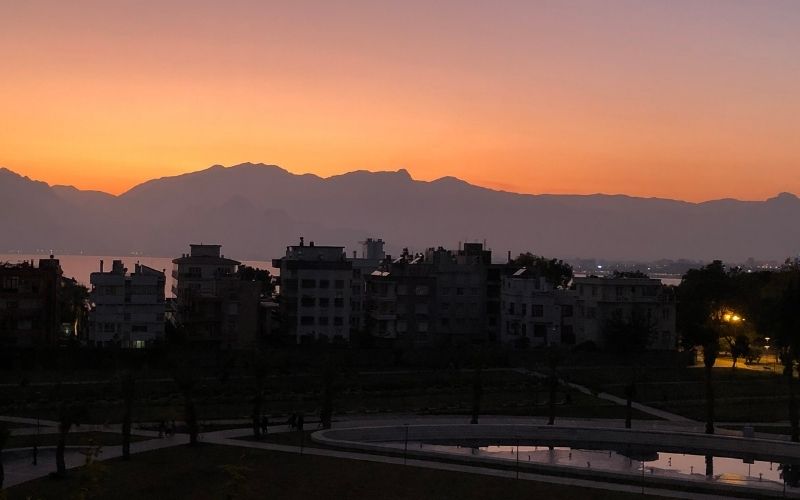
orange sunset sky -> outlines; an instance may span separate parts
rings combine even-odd
[[[358,169],[385,170],[408,169],[418,180],[454,175],[479,185],[528,193],[622,193],[697,201],[725,197],[763,199],[784,191],[800,193],[800,1],[673,0],[515,1],[232,1],[0,0],[0,166],[48,183],[119,193],[146,179],[197,170],[216,163],[229,165],[246,161],[278,164],[293,172],[326,176]]]

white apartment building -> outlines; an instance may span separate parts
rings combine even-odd
[[[134,272],[129,275],[121,260],[114,260],[110,271],[105,272],[103,261],[100,262],[100,271],[91,273],[90,278],[91,285],[88,342],[93,345],[100,346],[119,345],[126,348],[143,348],[149,343],[164,338],[165,292],[166,281],[164,272],[136,263]]]

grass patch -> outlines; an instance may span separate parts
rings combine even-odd
[[[783,378],[771,372],[763,372],[739,368],[735,370],[728,367],[719,367],[713,369],[713,380],[715,396],[715,412],[717,421],[746,422],[768,422],[788,419],[787,388]],[[705,377],[703,367],[648,367],[641,370],[636,387],[636,401],[697,420],[705,419]],[[586,386],[597,392],[605,392],[625,398],[625,388],[630,376],[630,368],[618,366],[601,366],[603,367],[565,368],[561,374],[569,380]]]
[[[72,432],[67,435],[66,444],[70,446],[96,445],[105,446],[122,445],[122,437],[120,433],[98,432]],[[9,438],[5,448],[20,448],[33,447],[37,442],[37,435],[12,435]],[[42,434],[38,436],[38,446],[57,446],[58,434]],[[146,437],[131,435],[131,442],[135,442],[150,439]]]
[[[416,372],[342,375],[335,383],[334,407],[337,414],[417,413],[422,414],[466,414],[471,411],[474,372],[470,370],[441,370]],[[64,400],[85,405],[89,413],[87,423],[121,422],[123,409],[118,382],[99,383],[66,385],[57,389],[51,388],[52,394],[17,387],[0,390],[0,414],[27,416],[39,414],[42,418],[57,419],[59,401]],[[548,412],[546,382],[509,370],[493,370],[483,372],[483,389],[482,414],[545,416]],[[245,377],[224,382],[216,379],[204,379],[198,382],[195,398],[199,419],[204,420],[247,418],[252,411],[253,381]],[[264,405],[266,413],[287,415],[293,413],[318,414],[321,400],[322,381],[320,377],[305,375],[282,375],[269,378]],[[150,422],[181,420],[183,416],[184,400],[171,380],[137,382],[133,417],[135,421]],[[624,410],[617,405],[561,387],[558,393],[558,416],[565,417],[623,418]],[[647,418],[646,414],[637,414],[636,418]]]

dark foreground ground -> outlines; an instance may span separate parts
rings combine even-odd
[[[510,500],[535,498],[550,499],[613,499],[644,498],[637,495],[470,474],[349,460],[211,445],[203,445],[196,448],[182,446],[135,455],[130,463],[116,460],[96,464],[87,469],[73,471],[64,479],[45,478],[11,488],[6,492],[9,500],[39,499],[43,500],[80,498],[125,500],[158,499],[216,500],[221,499],[286,499],[290,500],[327,499],[379,499],[386,500],[451,499],[455,500],[496,499]]]

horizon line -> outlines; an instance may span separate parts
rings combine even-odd
[[[359,173],[380,174],[405,174],[412,182],[433,183],[449,179],[461,182],[473,187],[500,193],[525,196],[556,197],[589,197],[596,196],[633,198],[637,199],[670,201],[698,205],[708,203],[724,201],[753,202],[764,202],[785,195],[800,198],[797,194],[789,191],[781,191],[768,198],[760,199],[744,199],[732,197],[726,197],[706,199],[699,201],[694,201],[678,198],[668,198],[661,196],[636,195],[625,193],[592,192],[582,193],[571,192],[567,193],[552,193],[548,192],[538,193],[502,189],[472,182],[453,175],[447,175],[428,180],[413,177],[407,167],[401,167],[396,170],[373,170],[361,168],[323,176],[313,172],[296,172],[277,164],[245,161],[245,162],[228,165],[217,163],[195,170],[143,180],[118,193],[114,193],[97,189],[85,189],[72,184],[52,184],[45,180],[35,179],[4,166],[0,165],[0,171],[4,170],[12,174],[31,181],[45,184],[51,188],[66,188],[88,193],[99,193],[117,198],[121,197],[139,187],[152,182],[197,174],[213,169],[221,168],[227,170],[244,167],[264,167],[275,168],[295,177],[310,176],[325,180]]]

